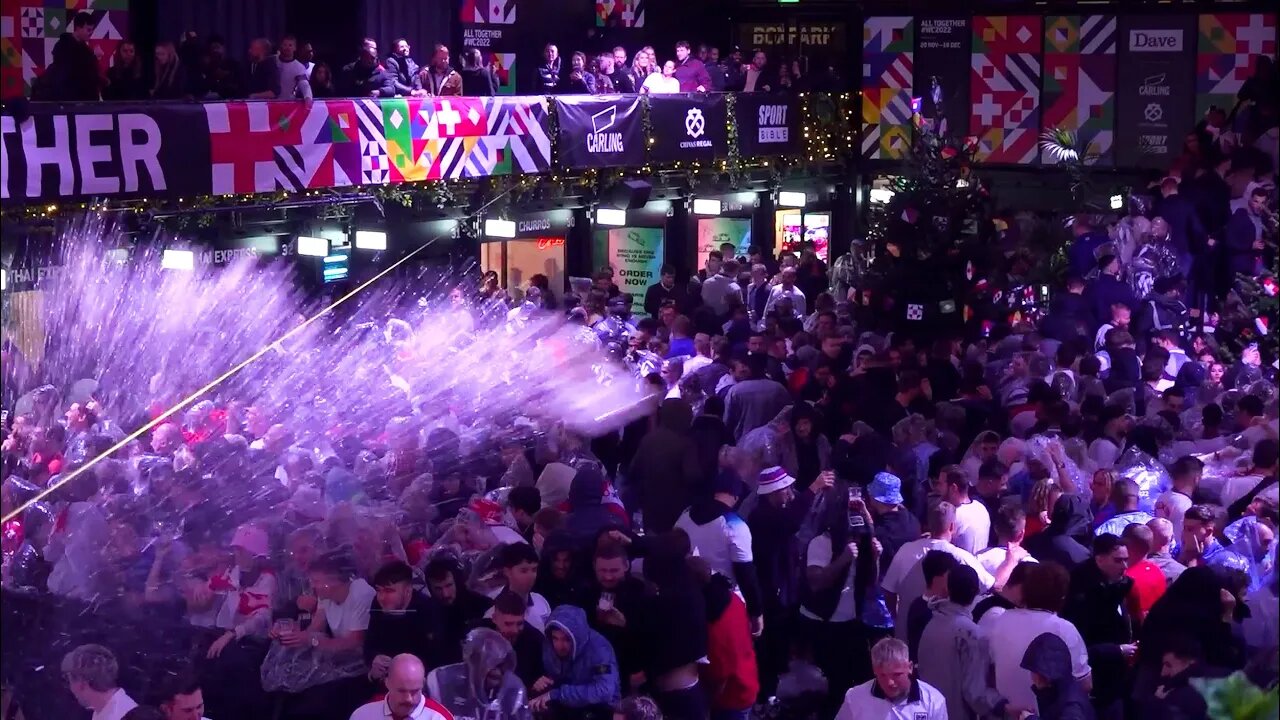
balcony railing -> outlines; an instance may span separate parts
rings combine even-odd
[[[372,98],[193,103],[21,103],[0,114],[0,199],[26,204],[97,198],[114,199],[246,194],[542,173],[555,169],[636,168],[658,163],[802,155],[806,148],[801,111],[808,104],[799,97],[764,93],[658,95]]]

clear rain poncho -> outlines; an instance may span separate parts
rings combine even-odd
[[[527,707],[524,685],[514,673],[517,661],[514,649],[498,632],[487,628],[478,628],[469,633],[463,643],[461,663],[444,666],[431,671],[427,679],[427,694],[450,711],[456,720],[528,720],[533,716]]]
[[[1130,445],[1121,455],[1117,461],[1115,469],[1119,477],[1131,480],[1137,484],[1139,491],[1139,509],[1149,514],[1154,514],[1156,497],[1172,488],[1172,479],[1163,463],[1134,445]]]

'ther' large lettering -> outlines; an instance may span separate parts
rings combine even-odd
[[[106,114],[105,113],[33,115],[19,125],[12,116],[0,116],[0,198],[8,199],[11,195],[11,175],[16,165],[25,171],[25,186],[15,189],[20,197],[32,199],[136,192],[143,189],[142,172],[147,174],[147,190],[166,191],[167,184],[159,156],[162,141],[160,128],[150,116],[138,113]],[[56,168],[56,188],[44,186],[44,170],[47,166]],[[10,140],[17,140],[14,148],[10,148]]]

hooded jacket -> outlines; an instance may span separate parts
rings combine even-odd
[[[548,674],[555,682],[550,694],[552,700],[571,708],[583,708],[599,705],[613,705],[620,700],[620,686],[617,662],[613,649],[602,635],[589,628],[585,611],[569,604],[554,609],[547,624],[547,632],[543,650],[543,662]],[[562,658],[555,651],[551,636],[558,630],[568,634],[571,646],[569,656]]]
[[[1095,278],[1086,289],[1085,298],[1091,308],[1095,327],[1099,326],[1110,321],[1111,315],[1111,304],[1124,304],[1132,310],[1137,307],[1137,300],[1130,286],[1113,275],[1102,274]]]
[[[608,481],[602,473],[592,467],[582,467],[577,471],[570,485],[569,500],[570,509],[565,524],[574,543],[580,548],[592,542],[606,528],[626,529],[626,514],[618,505],[604,502],[604,495]]]
[[[932,618],[925,627],[920,640],[918,669],[919,679],[938,689],[947,700],[949,720],[966,720],[1002,715],[1007,701],[988,682],[987,674],[992,662],[987,638],[979,628],[967,608],[947,600],[934,605]]]
[[[752,540],[749,527],[733,509],[717,499],[712,498],[700,501],[691,506],[680,518],[676,526],[687,533],[694,548],[698,550],[714,571],[723,574],[738,586],[746,602],[751,617],[759,617],[762,613],[760,588],[752,553]]]
[[[691,408],[686,401],[677,398],[663,401],[659,408],[657,426],[642,439],[627,473],[628,487],[639,495],[638,500],[644,516],[645,530],[650,533],[658,533],[670,530],[684,509],[688,507],[693,498],[692,490],[707,479],[701,477],[697,449],[688,434],[693,421]]]
[[[1087,501],[1080,495],[1064,494],[1054,503],[1050,524],[1044,531],[1027,540],[1026,548],[1031,555],[1041,561],[1054,561],[1070,569],[1091,559],[1091,551],[1077,539],[1091,537],[1091,519]]]
[[[499,720],[527,720],[532,717],[527,707],[524,685],[515,673],[517,659],[514,649],[497,631],[487,628],[478,628],[467,635],[461,647],[462,662],[443,666],[431,671],[427,679],[427,694],[457,717],[495,717]],[[495,688],[486,688],[486,679],[493,669],[501,669],[503,681]],[[496,716],[489,713],[495,701],[500,714]]]
[[[1088,695],[1080,686],[1073,676],[1070,652],[1063,640],[1053,633],[1044,633],[1035,638],[1028,647],[1021,662],[1021,668],[1045,677],[1052,684],[1046,688],[1034,688],[1039,710],[1038,720],[1094,720],[1095,714]]]
[[[1067,600],[1061,615],[1076,626],[1088,646],[1130,643],[1133,639],[1132,624],[1126,600],[1134,584],[1132,577],[1122,576],[1117,582],[1107,582],[1097,564],[1091,559],[1077,566],[1072,572]]]

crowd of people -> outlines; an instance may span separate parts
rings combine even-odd
[[[32,96],[36,100],[83,101],[290,99],[365,97],[490,96],[497,94],[504,69],[498,55],[486,60],[479,49],[465,48],[454,66],[448,46],[436,42],[425,65],[416,61],[409,40],[397,37],[383,53],[376,39],[364,38],[352,62],[343,64],[316,57],[312,43],[287,34],[274,44],[266,38],[253,39],[242,62],[233,58],[225,40],[217,34],[204,37],[188,31],[178,43],[166,40],[155,45],[153,62],[145,62],[136,43],[126,39],[118,44],[104,74],[88,42],[95,28],[91,13],[77,13],[54,47],[49,67],[34,82]],[[753,50],[748,58],[736,47],[722,59],[718,48],[681,42],[675,45],[673,58],[660,63],[651,45],[630,53],[622,45],[596,54],[573,52],[566,63],[555,44],[546,45],[536,71],[517,81],[520,91],[535,94],[671,93],[680,92],[795,92],[804,89],[834,92],[842,87],[834,67],[816,68],[811,75],[805,56],[770,65],[764,50]]]
[[[1280,674],[1280,575],[1276,571],[1280,454],[1276,359],[1250,343],[1228,358],[1223,329],[1246,301],[1231,286],[1240,273],[1275,291],[1274,163],[1243,145],[1228,153],[1210,122],[1188,138],[1188,154],[1156,188],[1160,198],[1107,219],[1076,217],[1067,277],[1042,312],[923,332],[863,301],[865,286],[834,294],[829,267],[808,244],[777,254],[722,245],[686,281],[670,266],[640,299],[620,292],[608,267],[583,284],[554,289],[539,275],[524,288],[501,289],[496,272],[451,293],[460,333],[563,316],[580,338],[631,371],[648,398],[644,417],[592,438],[546,421],[536,407],[503,420],[453,407],[406,406],[390,417],[327,418],[301,400],[280,407],[253,397],[215,396],[122,445],[133,418],[114,417],[97,398],[45,385],[36,367],[8,397],[36,388],[32,405],[7,413],[3,447],[3,700],[27,719],[234,720],[249,718],[719,719],[1209,718],[1199,683],[1231,674],[1273,692]],[[659,72],[651,49],[572,57],[566,70],[552,45],[537,72],[538,92],[778,90],[760,54],[748,66],[681,43]],[[320,96],[308,46],[254,42],[244,73],[209,43],[164,49],[165,84],[193,97],[288,97],[290,82]],[[477,79],[452,69],[444,46],[420,69],[403,40],[385,61],[369,39],[336,82],[351,96],[469,94]],[[863,279],[888,299],[934,278],[914,254],[910,208]],[[980,264],[993,279],[1028,261],[1015,249],[990,248]],[[49,81],[77,76],[74,46]]]
[[[45,388],[33,410],[13,417],[3,448],[5,514],[52,486],[58,489],[4,525],[4,679],[28,719],[76,717],[77,704],[101,718],[551,717],[555,718],[944,717],[1205,717],[1206,704],[1189,682],[1242,669],[1263,688],[1276,679],[1277,398],[1273,374],[1250,347],[1230,369],[1169,324],[1127,324],[1134,305],[1104,304],[1107,323],[1085,320],[1065,341],[1051,339],[1059,312],[1051,309],[1040,330],[1014,324],[977,343],[946,336],[921,349],[908,333],[879,334],[827,290],[827,269],[809,247],[773,259],[757,247],[740,260],[725,246],[684,284],[666,267],[636,319],[607,269],[559,297],[535,280],[515,304],[490,276],[454,304],[477,327],[563,312],[584,338],[615,354],[651,392],[653,415],[593,439],[538,423],[536,408],[504,427],[473,428],[420,411],[328,428],[293,420],[298,409],[207,403],[63,481],[112,445],[114,422],[91,400],[61,408],[57,389]],[[1123,283],[1107,250],[1097,283]]]

